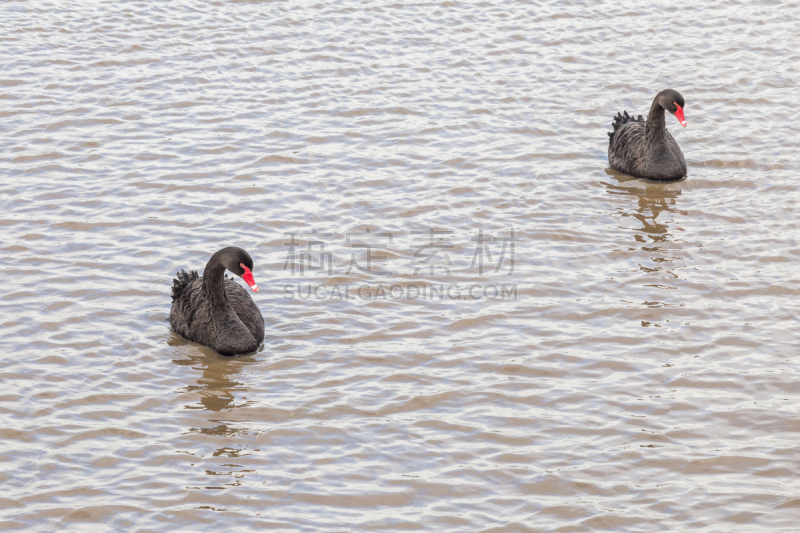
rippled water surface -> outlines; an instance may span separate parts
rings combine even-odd
[[[0,529],[37,531],[371,531],[796,531],[800,520],[798,264],[798,85],[800,4],[779,2],[647,3],[625,2],[85,2],[4,2],[0,7],[0,196],[3,364],[0,397]],[[170,278],[181,268],[201,270],[214,250],[238,244],[253,255],[267,337],[259,353],[228,359],[169,332]],[[670,86],[685,96],[688,129],[666,117],[690,167],[688,178],[668,185],[637,180],[607,169],[607,131],[617,110],[646,114],[655,92]],[[444,296],[408,298],[414,287],[442,287]]]

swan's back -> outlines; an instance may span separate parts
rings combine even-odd
[[[640,114],[638,118],[631,117],[624,111],[624,115],[618,113],[612,124],[614,131],[609,134],[608,160],[611,167],[624,173],[639,177],[644,177],[647,161],[647,153],[645,137],[646,122]]]
[[[170,324],[175,332],[188,340],[209,346],[212,334],[211,321],[211,308],[202,287],[202,279],[195,270],[188,274],[182,270],[173,281],[172,296],[173,301],[170,313]]]
[[[204,306],[197,301],[200,298],[204,299],[201,284],[194,284],[200,278],[195,270],[189,273],[181,270],[173,281],[172,294],[172,306],[170,312],[170,324],[173,330],[184,338],[192,340],[190,324],[196,323],[195,316],[198,310],[202,309]]]

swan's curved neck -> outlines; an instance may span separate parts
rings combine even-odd
[[[654,143],[663,142],[666,133],[664,108],[659,104],[657,99],[654,100],[648,115],[645,128],[645,138],[648,143]]]
[[[223,306],[228,305],[228,301],[224,287],[224,273],[226,269],[222,264],[217,254],[214,254],[207,264],[203,274],[203,284],[206,295],[210,303],[214,306]]]

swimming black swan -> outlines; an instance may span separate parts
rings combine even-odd
[[[608,160],[611,167],[617,170],[636,177],[654,180],[674,180],[685,177],[687,170],[685,159],[675,140],[665,128],[664,109],[674,114],[683,127],[687,126],[683,111],[685,102],[683,97],[674,89],[666,89],[657,94],[645,122],[639,114],[638,120],[629,116],[625,110],[624,115],[619,114],[614,118],[613,127],[614,131],[609,134]]]
[[[265,336],[264,321],[259,309],[244,288],[223,274],[226,269],[239,276],[257,293],[258,289],[252,274],[253,262],[247,251],[237,247],[226,247],[215,253],[208,262],[201,278],[195,270],[189,274],[181,270],[173,281],[170,323],[173,330],[184,338],[213,348],[222,355],[234,355],[257,351]]]

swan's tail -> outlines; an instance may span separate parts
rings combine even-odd
[[[172,296],[172,301],[179,299],[186,287],[199,278],[198,272],[194,271],[187,273],[183,270],[177,273],[177,278],[173,279]]]
[[[609,138],[609,142],[611,143],[616,132],[620,127],[629,122],[646,122],[640,114],[637,119],[629,115],[628,115],[627,111],[623,111],[623,113],[618,113],[614,118],[613,123],[612,121],[613,132],[608,132]]]

